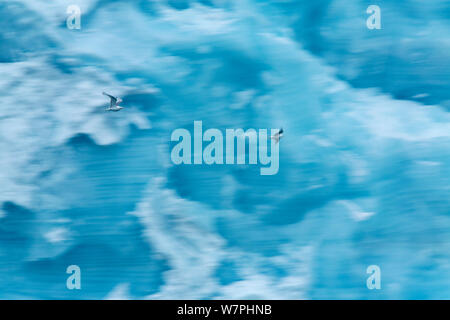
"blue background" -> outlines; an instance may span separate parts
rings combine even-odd
[[[450,5],[448,1],[294,1],[221,0],[186,1],[106,1],[102,0],[30,1],[2,1],[0,5],[0,200],[0,299],[448,299],[450,295],[450,37]],[[203,128],[284,128],[285,134],[280,143],[280,169],[276,176],[261,176],[257,165],[174,166],[170,160],[170,135],[177,127],[192,130],[194,120],[203,120]],[[70,264],[81,267],[81,290],[66,289],[66,269]],[[373,3],[381,7],[381,30],[368,30],[366,8]],[[67,5],[81,6],[81,30],[66,28]],[[368,290],[366,267],[377,264],[381,269],[381,290]],[[114,114],[103,111],[109,103],[102,91],[122,97],[125,109]]]

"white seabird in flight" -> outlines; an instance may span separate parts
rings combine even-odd
[[[271,136],[271,139],[275,140],[276,143],[278,143],[281,138],[282,138],[284,130],[283,132],[283,128],[280,128],[278,132],[275,134]]]
[[[122,99],[115,97],[104,92],[103,91],[103,95],[105,95],[109,97],[110,99],[110,104],[109,108],[106,108],[106,111],[112,111],[117,112],[124,108],[120,106],[119,107],[119,103],[123,102],[122,101]]]

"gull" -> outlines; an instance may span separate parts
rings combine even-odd
[[[104,109],[107,111],[112,111],[117,112],[124,108],[118,105],[120,104],[118,103],[122,102],[122,99],[115,97],[104,92],[103,91],[103,95],[105,95],[109,97],[110,99],[110,104],[109,108]]]
[[[271,136],[271,139],[275,140],[275,143],[278,143],[281,138],[282,138],[284,130],[283,132],[283,128],[281,128],[277,133]]]

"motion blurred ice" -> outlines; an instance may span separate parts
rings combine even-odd
[[[442,0],[374,1],[151,0],[117,1],[76,0],[7,0],[0,3],[0,261],[0,299],[142,299],[449,299],[450,295],[450,2]],[[174,165],[170,160],[170,135],[177,128],[190,128],[197,119],[207,128],[284,128],[285,134],[280,142],[278,174],[261,176],[257,165]],[[66,289],[66,268],[74,264],[81,269],[81,290]],[[368,290],[366,269],[371,265],[380,266],[381,290]],[[374,4],[381,8],[381,29],[367,29],[367,7]],[[67,6],[76,4],[81,10],[81,29],[67,28]],[[102,91],[121,97],[126,108],[120,112],[104,112],[109,103]]]

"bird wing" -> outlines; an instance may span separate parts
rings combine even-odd
[[[271,135],[271,139],[272,139],[276,142],[274,143],[278,143],[280,139],[280,135],[278,133],[276,134],[272,136]]]
[[[283,128],[281,128],[278,132],[271,136],[271,140],[272,139],[274,140],[276,144],[279,142],[284,131],[283,132]]]
[[[110,103],[110,107],[112,107],[116,105],[117,103],[117,98],[104,92],[103,91],[103,95],[104,95],[108,96],[111,100]]]

